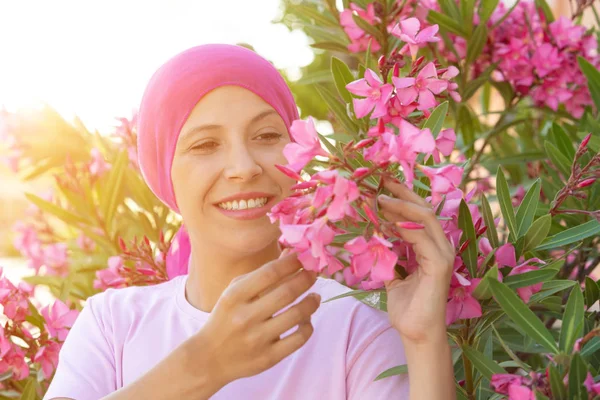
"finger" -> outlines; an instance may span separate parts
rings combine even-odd
[[[314,331],[312,324],[310,320],[299,325],[297,330],[284,338],[275,342],[271,348],[269,354],[269,358],[278,362],[299,349],[310,339]]]
[[[399,199],[392,198],[382,195],[378,198],[381,205],[381,212],[388,212],[389,219],[394,221],[394,213],[409,221],[422,223],[440,248],[445,251],[449,251],[451,246],[448,241],[441,225],[432,209],[423,207],[411,202]]]
[[[276,313],[286,306],[290,304],[313,286],[318,276],[315,272],[303,270],[293,276],[263,295],[252,303],[252,307],[256,310],[256,316],[257,320],[266,320],[272,317]]]
[[[234,284],[236,287],[232,288],[232,296],[236,297],[244,301],[250,301],[264,291],[282,281],[301,270],[302,265],[298,259],[296,254],[288,254],[279,259],[270,262],[253,271]]]
[[[321,297],[316,293],[311,293],[302,300],[302,301],[273,318],[267,320],[264,325],[265,336],[269,338],[278,339],[284,333],[295,326],[306,322],[310,317],[319,307],[321,303]]]
[[[432,238],[428,232],[424,229],[419,229],[415,230],[409,229],[404,229],[400,227],[396,227],[396,231],[400,234],[403,240],[413,245],[413,247],[416,253],[423,252],[427,254],[440,254],[440,249],[436,242]],[[386,211],[382,212],[387,219],[392,219],[393,215]]]
[[[407,186],[404,184],[396,182],[390,179],[384,179],[384,187],[390,191],[396,198],[401,199],[412,202],[424,207],[429,208],[434,208],[431,204],[421,197]]]

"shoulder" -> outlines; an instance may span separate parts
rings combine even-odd
[[[109,318],[114,321],[125,315],[142,315],[148,313],[149,310],[158,307],[170,305],[169,300],[173,300],[175,295],[175,290],[181,278],[182,277],[178,276],[172,280],[149,286],[134,286],[123,288],[110,288],[105,291],[89,297],[85,307],[89,307],[98,320],[105,320]]]

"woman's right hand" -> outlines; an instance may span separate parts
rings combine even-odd
[[[295,300],[315,283],[317,274],[303,269],[295,254],[290,254],[272,261],[249,273],[235,278],[223,293],[215,306],[207,323],[191,341],[192,347],[197,346],[190,354],[202,354],[208,358],[213,377],[224,385],[237,379],[255,375],[270,368],[305,344],[314,332],[310,317],[320,306],[320,296],[313,292],[296,304],[278,315],[272,316]],[[280,335],[298,325],[298,329],[281,340]]]

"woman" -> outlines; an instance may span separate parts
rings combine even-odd
[[[386,186],[396,198],[382,197],[378,201],[388,220],[414,220],[426,224],[426,230],[401,232],[407,241],[414,242],[421,269],[409,279],[386,282],[389,316],[350,297],[320,305],[320,301],[348,291],[345,286],[302,269],[294,254],[281,254],[278,244],[279,229],[265,216],[272,206],[290,194],[293,183],[273,166],[286,163],[282,149],[290,141],[289,128],[298,115],[292,95],[280,74],[267,60],[240,46],[215,44],[195,47],[174,56],[151,77],[139,110],[139,161],[145,180],[156,195],[182,217],[186,227],[175,240],[181,263],[169,262],[170,281],[155,286],[112,289],[89,298],[60,352],[58,369],[45,398],[108,399],[408,399],[425,399],[454,399],[453,369],[445,329],[445,310],[454,253],[429,205],[403,185],[389,181]],[[383,370],[406,363],[411,373],[373,381]]]

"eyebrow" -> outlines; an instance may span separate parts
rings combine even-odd
[[[181,138],[182,140],[186,140],[194,134],[206,130],[210,130],[222,128],[222,125],[214,124],[205,124],[207,125],[202,125],[192,128],[183,134]],[[252,124],[273,114],[277,115],[278,114],[275,110],[271,109],[270,110],[266,110],[260,113],[255,116],[250,120],[249,124]]]

